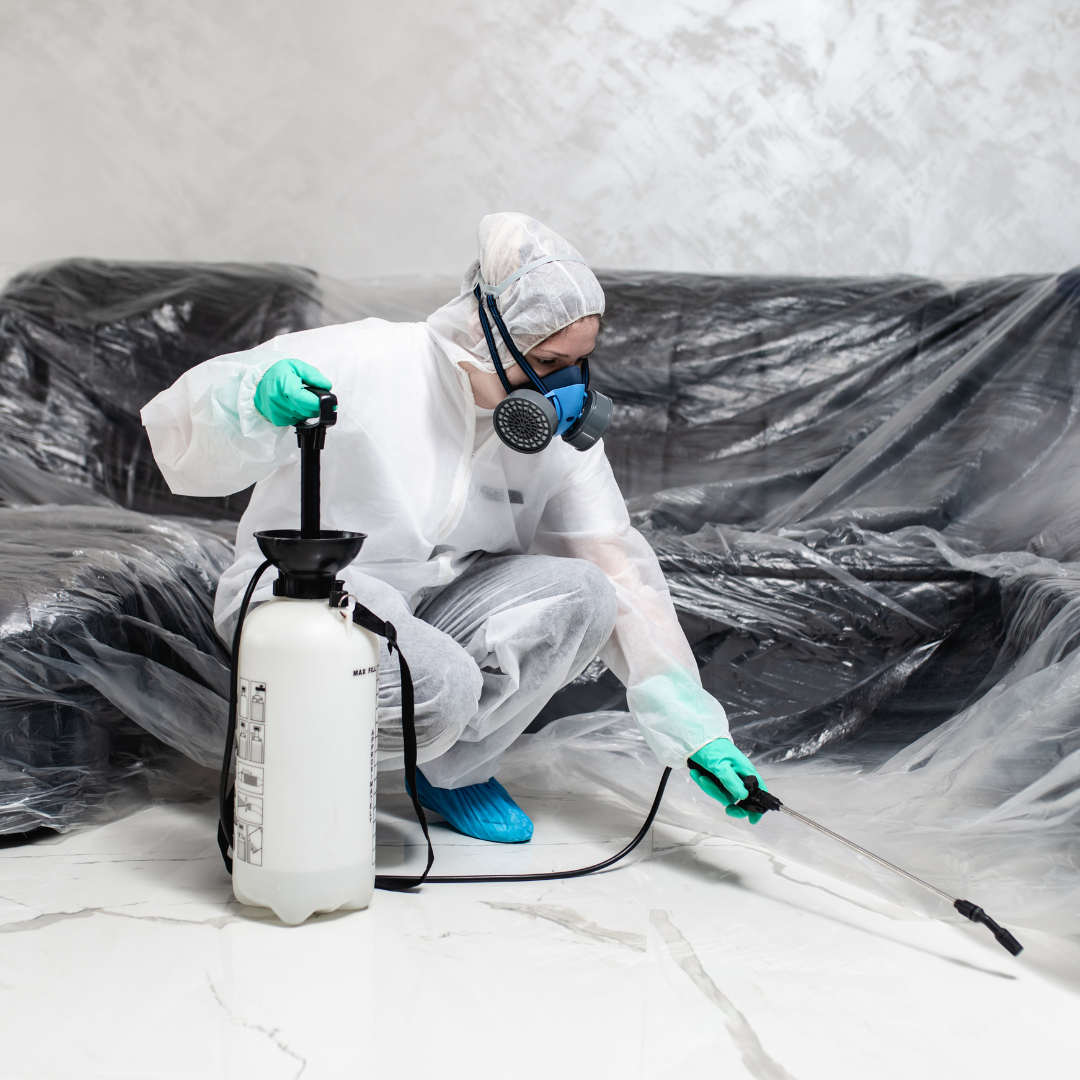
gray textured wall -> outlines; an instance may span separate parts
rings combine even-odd
[[[689,0],[681,4],[635,0],[377,0],[3,0],[0,4],[0,104],[3,110],[3,166],[0,170],[0,263],[17,264],[76,254],[134,258],[296,260],[341,276],[416,271],[459,272],[473,253],[476,220],[495,208],[529,211],[567,233],[597,265],[716,271],[980,274],[1061,269],[1080,261],[1080,3],[1065,0]]]

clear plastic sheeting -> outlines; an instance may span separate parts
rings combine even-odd
[[[686,538],[650,533],[702,672],[703,684],[726,705],[733,735],[746,751],[767,759],[806,757],[827,749],[863,763],[880,760],[950,717],[986,690],[1000,671],[996,661],[1004,630],[1001,582],[951,561],[952,551],[933,531],[915,527],[884,536],[852,527],[837,533],[787,531],[780,535],[709,526]]]
[[[220,352],[251,347],[271,336],[317,323],[320,315],[316,274],[298,267],[146,264],[72,260],[20,273],[0,292],[0,508],[0,693],[0,833],[23,832],[42,826],[60,830],[114,813],[153,794],[181,794],[206,788],[220,760],[225,721],[226,657],[210,618],[217,579],[232,559],[233,523],[207,527],[149,515],[162,512],[218,518],[238,518],[247,494],[216,500],[183,499],[170,494],[156,466],[138,415],[142,405],[189,367]]]
[[[232,545],[216,533],[190,524],[111,508],[65,506],[0,510],[0,833],[24,832],[43,826],[59,830],[91,820],[146,793],[198,791],[207,785],[206,767],[218,767],[227,717],[228,656],[213,630],[212,609],[216,579],[231,560]]]
[[[998,278],[954,287],[923,278],[814,280],[602,273],[608,312],[591,374],[616,407],[605,445],[638,527],[658,554],[706,685],[728,708],[736,741],[751,751],[784,801],[937,885],[982,904],[1003,922],[1078,931],[1080,645],[1080,275]],[[216,577],[230,560],[231,525],[186,524],[119,508],[235,518],[242,505],[168,496],[133,427],[139,406],[191,364],[291,329],[370,316],[418,322],[457,291],[457,281],[425,278],[339,283],[291,267],[149,267],[76,262],[18,277],[0,299],[0,494],[3,522],[0,743],[6,771],[0,782],[0,830],[85,821],[108,792],[134,790],[169,754],[213,766],[220,747],[225,656],[208,620]],[[661,770],[628,720],[620,685],[598,661],[558,694],[505,758],[500,777],[558,789],[613,791],[643,811]],[[732,822],[679,772],[661,813],[682,825],[741,838],[942,915],[934,899],[774,813],[753,828]]]
[[[435,275],[407,275],[360,279],[340,279],[319,275],[320,310],[318,325],[334,325],[371,317],[393,322],[421,322],[459,294],[461,276]]]
[[[1034,927],[1069,936],[1080,932],[1080,861],[1076,820],[1080,771],[1075,704],[1080,688],[1080,659],[1074,651],[1063,665],[989,695],[940,729],[880,766],[864,769],[824,757],[763,765],[761,774],[785,804],[956,897],[977,903],[1010,928]],[[562,718],[536,734],[522,736],[505,757],[499,777],[519,790],[613,794],[636,815],[645,815],[661,771],[627,713],[601,712]],[[933,917],[964,921],[946,902],[779,812],[768,814],[755,826],[731,819],[680,770],[672,775],[657,819],[699,833],[711,833],[777,853]],[[1060,740],[1072,749],[1059,757],[1053,745]]]
[[[1080,330],[1080,305],[1055,278],[1005,278],[973,283],[955,290],[925,279],[811,281],[616,275],[602,278],[609,300],[608,327],[593,365],[595,377],[618,406],[606,444],[617,475],[639,521],[664,531],[691,533],[709,523],[774,530],[795,525],[829,530],[849,524],[886,532],[908,525],[926,525],[977,543],[984,550],[1031,550],[1062,561],[1080,552],[1080,428],[1076,416]]]
[[[1080,548],[1080,305],[1072,276],[981,281],[954,291],[924,280],[783,282],[621,275],[607,280],[610,328],[594,366],[597,382],[618,402],[607,448],[642,531],[657,552],[706,684],[728,708],[735,740],[755,754],[783,800],[905,868],[992,910],[1001,919],[1073,933],[1080,929],[1080,568]],[[558,787],[591,777],[640,805],[658,770],[623,713],[567,717],[519,742],[507,777],[537,772]],[[760,843],[940,915],[916,889],[775,814],[752,831],[731,823],[684,777],[665,802],[671,820]],[[556,713],[616,706],[603,671],[595,668],[561,693]],[[630,308],[651,310],[652,320],[626,319]]]

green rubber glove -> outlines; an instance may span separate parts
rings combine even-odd
[[[305,382],[324,390],[331,390],[331,381],[314,367],[296,359],[283,359],[272,366],[265,372],[256,389],[254,403],[258,412],[271,423],[277,426],[294,425],[319,414],[319,398],[302,387]]]
[[[740,776],[752,775],[757,778],[762,790],[768,790],[754,766],[738,749],[730,739],[721,738],[707,744],[691,756],[690,760],[694,761],[716,776],[734,799],[722,792],[711,779],[691,770],[691,776],[701,789],[724,805],[729,816],[740,818],[749,818],[750,824],[756,824],[763,815],[750,812],[732,804],[745,798],[749,793]]]

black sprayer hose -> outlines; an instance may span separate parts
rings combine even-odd
[[[513,875],[429,875],[425,882],[438,884],[461,883],[499,883],[556,880],[568,879],[587,875],[603,870],[624,858],[638,846],[649,830],[658,811],[671,771],[671,767],[665,767],[653,802],[645,820],[638,832],[626,846],[616,854],[601,862],[573,870]]]
[[[654,800],[643,826],[624,849],[600,863],[565,871],[515,875],[429,875],[434,859],[434,851],[424,810],[418,798],[417,769],[417,742],[415,728],[414,695],[410,669],[400,649],[395,628],[392,623],[384,621],[362,605],[356,604],[353,610],[353,620],[363,628],[386,639],[390,653],[397,652],[401,672],[402,706],[401,713],[406,786],[427,845],[427,862],[423,872],[418,876],[375,875],[375,888],[391,891],[402,891],[415,888],[422,884],[486,883],[556,880],[588,875],[610,866],[631,852],[646,835],[657,813],[671,769],[665,768]]]

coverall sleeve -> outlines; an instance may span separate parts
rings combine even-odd
[[[688,757],[715,738],[730,737],[726,714],[721,704],[702,687],[697,665],[677,617],[659,562],[645,539],[631,526],[622,496],[601,446],[585,454],[587,461],[575,469],[545,507],[534,547],[544,553],[583,559],[601,568],[614,587],[618,604],[614,631],[601,653],[601,658],[626,687],[629,708],[646,741],[663,764],[673,767],[685,766]]]
[[[285,462],[297,447],[293,428],[275,426],[258,413],[253,402],[256,386],[267,369],[285,356],[263,345],[253,350],[224,355],[207,361],[187,371],[173,385],[153,398],[140,412],[154,455],[172,493],[193,496],[224,496],[241,490],[265,477]]]

